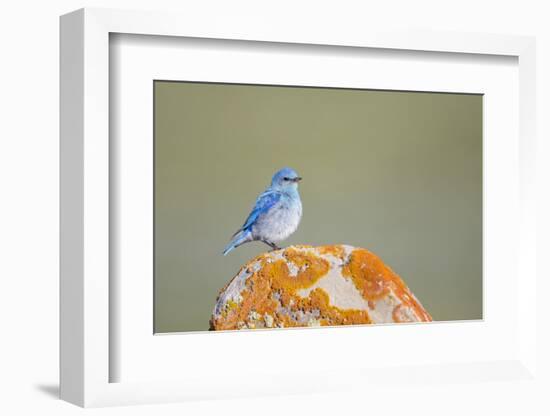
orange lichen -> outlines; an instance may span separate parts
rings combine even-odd
[[[366,310],[349,309],[344,310],[331,305],[330,302],[328,293],[324,290],[320,288],[316,288],[310,293],[309,297],[300,299],[303,308],[308,308],[319,309],[320,313],[320,319],[323,321],[324,325],[341,325],[364,324],[368,324],[372,323],[368,313]]]
[[[409,316],[411,311],[407,307],[407,306],[403,304],[400,304],[396,306],[392,312],[392,317],[395,323],[396,322],[411,322],[410,316]]]
[[[359,250],[355,249],[351,254],[349,262],[342,267],[342,274],[346,277],[351,278],[355,286],[366,300],[375,300],[386,296],[389,290],[388,283],[394,276],[390,269],[386,267],[382,261],[375,255],[366,250]]]
[[[355,286],[366,300],[370,302],[387,296],[389,292],[393,292],[396,298],[400,300],[402,305],[410,308],[421,321],[431,321],[431,317],[424,309],[412,294],[401,278],[390,268],[384,264],[380,258],[367,250],[363,249],[356,249],[351,253],[349,262],[342,269],[342,274],[347,277],[351,278]]]
[[[416,300],[400,278],[375,255],[363,249],[355,249],[348,260],[344,246],[327,246],[316,248],[305,246],[296,246],[280,251],[260,255],[239,272],[246,273],[236,302],[233,298],[225,301],[220,313],[212,316],[211,329],[220,330],[252,328],[290,327],[366,324],[373,323],[368,310],[375,310],[375,302],[391,294],[401,302],[394,308],[392,317],[395,322],[410,320],[408,314],[413,313],[421,320],[428,321],[432,319]],[[329,293],[319,287],[309,291],[307,297],[299,296],[298,291],[311,287],[329,272],[331,265],[322,255],[331,255],[346,263],[342,267],[343,278],[351,279],[357,289],[367,301],[368,306],[365,310],[353,309],[341,309],[331,304]]]
[[[346,256],[346,252],[343,245],[329,245],[327,246],[322,246],[317,248],[318,253],[322,255],[331,255],[335,257],[343,260]]]
[[[273,279],[278,281],[285,290],[292,291],[307,288],[311,286],[328,272],[330,265],[327,261],[318,256],[311,254],[306,251],[297,250],[292,248],[287,248],[283,253],[286,263],[282,260],[275,263],[282,263],[287,270],[282,273],[272,276]],[[288,268],[287,263],[290,263],[297,268],[297,272],[295,276],[291,275]]]
[[[310,287],[329,270],[329,262],[296,247],[284,250],[282,254],[284,259],[269,261],[269,255],[260,256],[254,260],[260,262],[260,266],[255,273],[251,268],[246,268],[251,275],[247,280],[244,289],[241,293],[242,299],[237,308],[232,307],[223,309],[221,316],[211,322],[211,326],[217,329],[234,329],[241,322],[247,322],[251,310],[262,316],[273,315],[277,317],[276,321],[282,320],[290,326],[295,326],[289,319],[287,323],[281,313],[277,313],[277,310],[287,310],[296,312],[301,309],[299,302],[299,297],[294,294],[297,290]],[[297,271],[295,275],[291,275],[288,263],[293,264]],[[278,292],[281,299],[277,300],[268,294]]]

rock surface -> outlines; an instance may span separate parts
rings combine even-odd
[[[260,255],[241,268],[239,272],[219,294],[210,322],[210,330],[224,330],[285,327],[323,326],[431,321],[431,317],[401,279],[374,254],[365,249],[342,245],[316,247],[306,246],[294,246]]]

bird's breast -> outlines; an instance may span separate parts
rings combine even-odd
[[[302,206],[300,200],[284,200],[259,219],[253,231],[257,238],[264,239],[274,242],[278,242],[284,240],[296,231],[301,219],[302,213]]]

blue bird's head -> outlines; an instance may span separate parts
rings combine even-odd
[[[271,184],[271,188],[283,191],[286,190],[296,190],[298,186],[298,182],[302,179],[297,173],[296,171],[287,167],[280,170],[274,174],[272,180]]]

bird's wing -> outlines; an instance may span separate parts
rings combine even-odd
[[[261,215],[269,211],[281,198],[281,193],[274,191],[266,191],[259,196],[255,203],[254,207],[246,220],[244,224],[239,231],[246,229],[254,224],[254,223],[259,217]]]

